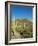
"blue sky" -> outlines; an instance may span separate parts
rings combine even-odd
[[[13,4],[10,8],[11,16],[12,20],[14,15],[16,19],[20,19],[23,18],[24,19],[25,18],[31,20],[32,20],[32,7],[28,7],[15,5],[13,7]]]

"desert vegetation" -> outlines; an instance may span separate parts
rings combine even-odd
[[[32,25],[32,21],[25,19],[16,19],[14,23],[12,21],[11,24],[11,37],[14,38],[32,38],[33,36]]]

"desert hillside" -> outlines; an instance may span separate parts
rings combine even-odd
[[[14,38],[31,38],[33,36],[32,29],[32,21],[25,19],[16,19],[15,22],[11,22],[11,37]]]

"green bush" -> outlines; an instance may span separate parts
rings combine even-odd
[[[32,31],[32,26],[30,25],[26,26],[25,27],[23,26],[19,27],[19,26],[16,27],[16,31],[19,32],[22,38],[29,38],[33,36]]]

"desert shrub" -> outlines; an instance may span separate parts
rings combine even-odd
[[[19,26],[16,27],[16,31],[19,32],[22,38],[31,38],[33,36],[32,31],[32,26],[30,25],[26,26],[25,27],[23,26],[19,27]]]
[[[33,35],[32,30],[32,26],[30,25],[24,27],[23,35],[21,35],[25,38],[31,38]]]
[[[16,28],[16,31],[21,32],[24,30],[22,25],[20,28],[18,25]]]

